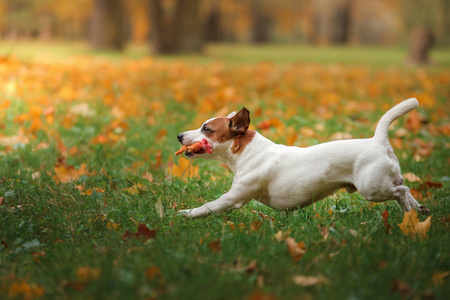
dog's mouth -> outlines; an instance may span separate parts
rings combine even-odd
[[[195,157],[197,155],[199,155],[207,153],[205,149],[201,148],[203,149],[198,150],[194,152],[190,151],[189,150],[184,153],[185,155],[186,156],[190,158]]]
[[[176,153],[175,151],[175,155],[178,155],[184,152],[186,156],[190,158],[194,158],[195,156],[207,153],[211,154],[212,152],[212,147],[206,139],[204,139],[200,141],[189,145],[182,145],[182,147]]]

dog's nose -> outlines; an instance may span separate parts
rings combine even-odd
[[[178,140],[181,144],[183,139],[183,134],[181,133],[177,135]]]

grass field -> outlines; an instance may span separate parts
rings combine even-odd
[[[404,68],[399,50],[363,49],[328,48],[315,52],[306,48],[268,47],[262,50],[249,47],[217,46],[210,49],[207,58],[177,57],[159,59],[145,56],[142,49],[123,56],[111,53],[106,57],[89,54],[85,46],[25,44],[12,48],[0,47],[3,56],[0,61],[0,291],[2,299],[446,299],[450,292],[450,185],[450,122],[449,115],[450,75],[447,56],[439,54],[443,63],[437,68]],[[172,155],[179,148],[176,133],[200,127],[201,122],[217,114],[224,115],[245,105],[251,111],[252,127],[276,142],[304,147],[333,139],[371,137],[377,121],[385,111],[398,102],[416,96],[422,106],[391,126],[391,140],[406,179],[416,198],[431,210],[431,225],[424,237],[404,234],[398,225],[403,222],[403,213],[395,201],[373,205],[356,193],[350,194],[343,191],[311,206],[291,212],[281,212],[252,201],[242,209],[193,220],[176,215],[178,210],[192,208],[217,198],[229,189],[233,174],[219,162],[201,160],[191,161]],[[338,65],[329,56],[340,57]]]

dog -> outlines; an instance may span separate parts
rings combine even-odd
[[[411,193],[409,188],[404,185],[399,163],[389,142],[388,129],[393,121],[418,107],[419,103],[414,97],[397,104],[383,115],[377,125],[374,136],[370,138],[332,141],[304,148],[277,144],[253,130],[248,129],[250,122],[250,112],[244,107],[238,112],[233,112],[226,117],[212,118],[203,123],[199,129],[179,133],[177,137],[181,145],[188,145],[206,139],[212,148],[212,152],[208,153],[202,149],[196,152],[185,152],[186,156],[191,159],[202,158],[217,160],[225,163],[235,174],[230,190],[217,199],[196,208],[181,211],[177,213],[194,218],[219,213],[227,210],[240,208],[253,199],[271,207],[283,210],[307,206],[324,198],[344,187],[350,194],[357,191],[367,200],[373,202],[383,202],[389,200],[396,200],[405,212],[413,208],[419,213],[428,214],[429,210],[418,203]]]

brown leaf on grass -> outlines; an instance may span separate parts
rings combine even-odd
[[[398,225],[404,234],[404,235],[408,235],[411,237],[415,237],[417,234],[420,238],[424,238],[427,237],[427,232],[428,232],[431,225],[431,217],[433,216],[429,216],[424,222],[420,222],[417,216],[417,213],[414,208],[409,212],[404,212],[404,216],[402,224],[398,224]]]
[[[5,197],[0,197],[0,206],[2,206],[4,202]]]
[[[148,279],[153,280],[159,278],[161,275],[161,271],[158,267],[154,266],[152,266],[146,269],[145,274]]]
[[[389,224],[387,220],[389,216],[389,214],[387,210],[384,210],[382,216],[383,221],[386,229],[386,233],[390,233],[392,226]]]
[[[221,251],[221,240],[219,239],[218,239],[211,241],[208,245],[208,246],[212,251],[216,253],[220,253]]]
[[[80,281],[84,283],[90,281],[97,279],[100,276],[101,270],[100,268],[92,268],[88,266],[81,266],[83,267],[79,267],[76,271],[76,274]]]
[[[425,181],[424,183],[420,185],[420,188],[425,189],[439,189],[443,187],[443,184],[439,182],[435,182]]]
[[[294,260],[294,262],[296,262],[302,258],[303,254],[307,253],[306,252],[306,247],[303,241],[297,242],[296,242],[294,238],[288,237],[286,237],[285,240],[288,247],[289,252],[291,256]]]
[[[409,181],[410,182],[423,182],[422,179],[415,174],[411,172],[406,173],[402,174],[402,175],[404,179]]]
[[[29,299],[39,298],[40,297],[44,295],[45,288],[32,283],[27,283],[25,280],[21,279],[22,280],[17,280],[10,285],[8,291],[8,296],[12,298]]]
[[[34,261],[39,262],[41,261],[41,258],[45,258],[46,253],[43,251],[39,251],[37,252],[33,252],[32,255]]]
[[[255,232],[257,231],[261,228],[262,224],[262,222],[258,220],[254,220],[250,225],[250,227],[249,227],[251,232]]]
[[[53,176],[53,180],[58,183],[67,183],[77,181],[80,177],[84,175],[89,176],[94,174],[94,172],[88,172],[87,167],[85,163],[81,164],[80,168],[78,170],[71,166],[66,163],[65,157],[60,157],[57,162],[54,166],[54,171],[56,175]]]
[[[280,229],[274,236],[277,241],[279,242],[283,241],[284,237],[282,232]]]
[[[5,249],[8,248],[7,243],[6,242],[2,240],[0,244],[3,246],[4,246]]]
[[[391,280],[391,287],[392,291],[397,292],[398,292],[404,296],[408,296],[412,295],[412,291],[410,286],[403,281],[395,279],[393,280]]]
[[[246,274],[247,273],[251,273],[255,271],[256,269],[257,271],[258,264],[256,260],[254,260],[250,262],[245,269]]]
[[[293,281],[296,285],[300,285],[305,287],[319,284],[325,284],[329,283],[329,281],[326,277],[322,276],[309,276],[299,275],[295,275],[291,277]]]
[[[422,126],[422,123],[426,121],[424,117],[421,115],[415,110],[408,113],[405,123],[405,127],[407,130],[412,132],[416,134],[417,133],[418,133]]]
[[[123,240],[125,241],[129,239],[134,238],[142,237],[144,241],[147,241],[148,239],[152,239],[156,238],[156,235],[157,231],[155,230],[150,230],[145,224],[141,223],[138,225],[138,229],[137,233],[133,234],[130,230],[127,230],[126,233],[122,235]]]
[[[145,224],[141,223],[140,223],[138,227],[138,231],[136,234],[137,237],[143,236],[145,240],[151,239],[154,239],[156,236],[157,231],[155,230],[150,230]]]
[[[432,275],[432,282],[434,286],[440,286],[445,284],[445,278],[450,275],[450,271],[445,271],[443,272],[436,272],[436,273]]]
[[[258,290],[253,291],[249,296],[248,294],[247,300],[279,300],[279,298],[272,294],[267,294],[258,289]]]

